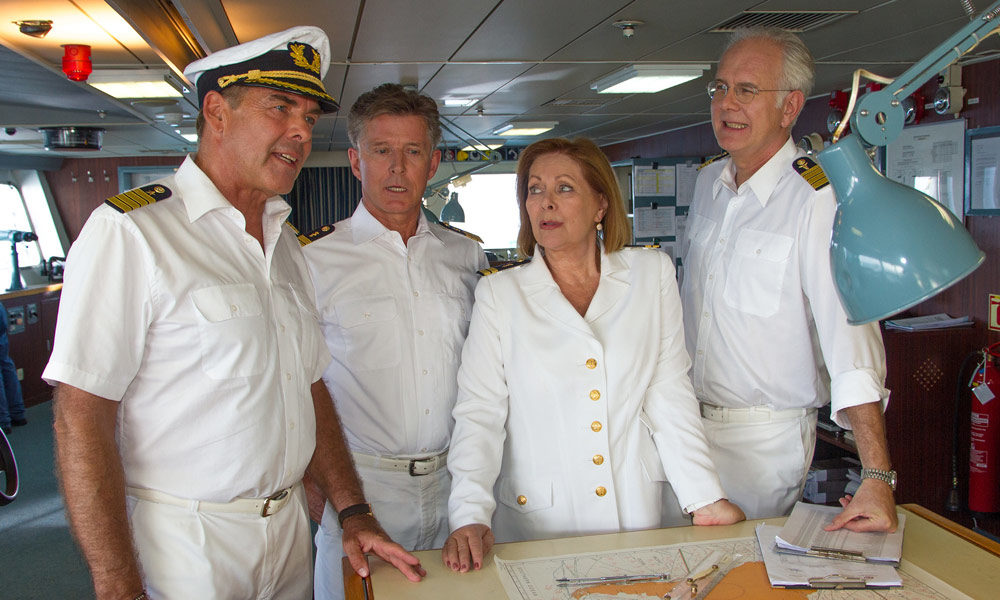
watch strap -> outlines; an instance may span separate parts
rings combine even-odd
[[[372,509],[368,503],[361,503],[349,506],[338,512],[338,520],[342,528],[345,520],[353,516],[366,514],[373,516]]]

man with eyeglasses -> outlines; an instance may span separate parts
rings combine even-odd
[[[794,146],[790,133],[813,85],[813,58],[798,37],[778,29],[753,28],[736,32],[721,56],[715,80],[708,85],[714,134],[727,155],[700,170],[681,251],[685,272],[682,291],[687,346],[693,361],[692,377],[716,466],[729,499],[744,508],[748,519],[786,515],[800,497],[814,450],[817,409],[829,403],[834,421],[853,430],[864,469],[858,491],[841,499],[844,509],[828,528],[859,531],[894,530],[897,524],[893,494],[896,473],[891,471],[883,413],[889,395],[885,387],[885,356],[878,324],[848,325],[831,274],[828,249],[836,206],[835,196],[818,166]]]

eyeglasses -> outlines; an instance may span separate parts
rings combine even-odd
[[[760,89],[755,86],[748,84],[736,84],[732,89],[735,99],[743,104],[750,104],[760,92],[789,92],[794,90],[780,89],[768,90]],[[707,92],[711,100],[716,100],[718,95],[718,100],[724,98],[730,90],[730,86],[720,81],[716,80],[711,82],[706,86]]]

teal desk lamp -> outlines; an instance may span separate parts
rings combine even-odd
[[[1000,5],[998,1],[894,80],[887,80],[861,70],[855,73],[851,98],[847,112],[854,133],[838,141],[847,121],[846,116],[832,138],[833,144],[819,153],[816,157],[836,192],[838,204],[831,241],[831,264],[839,296],[851,324],[860,324],[885,318],[922,302],[962,279],[981,265],[985,257],[962,224],[949,210],[932,198],[912,188],[884,178],[875,169],[861,143],[886,145],[898,136],[904,125],[903,100],[930,78],[975,47],[980,41],[1000,28]],[[860,75],[889,84],[881,90],[865,94],[854,109]]]

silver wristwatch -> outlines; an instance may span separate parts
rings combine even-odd
[[[893,491],[895,491],[897,483],[897,474],[895,470],[888,470],[890,471],[870,468],[862,468],[861,473],[861,478],[863,479],[870,478],[882,481],[888,484]]]

